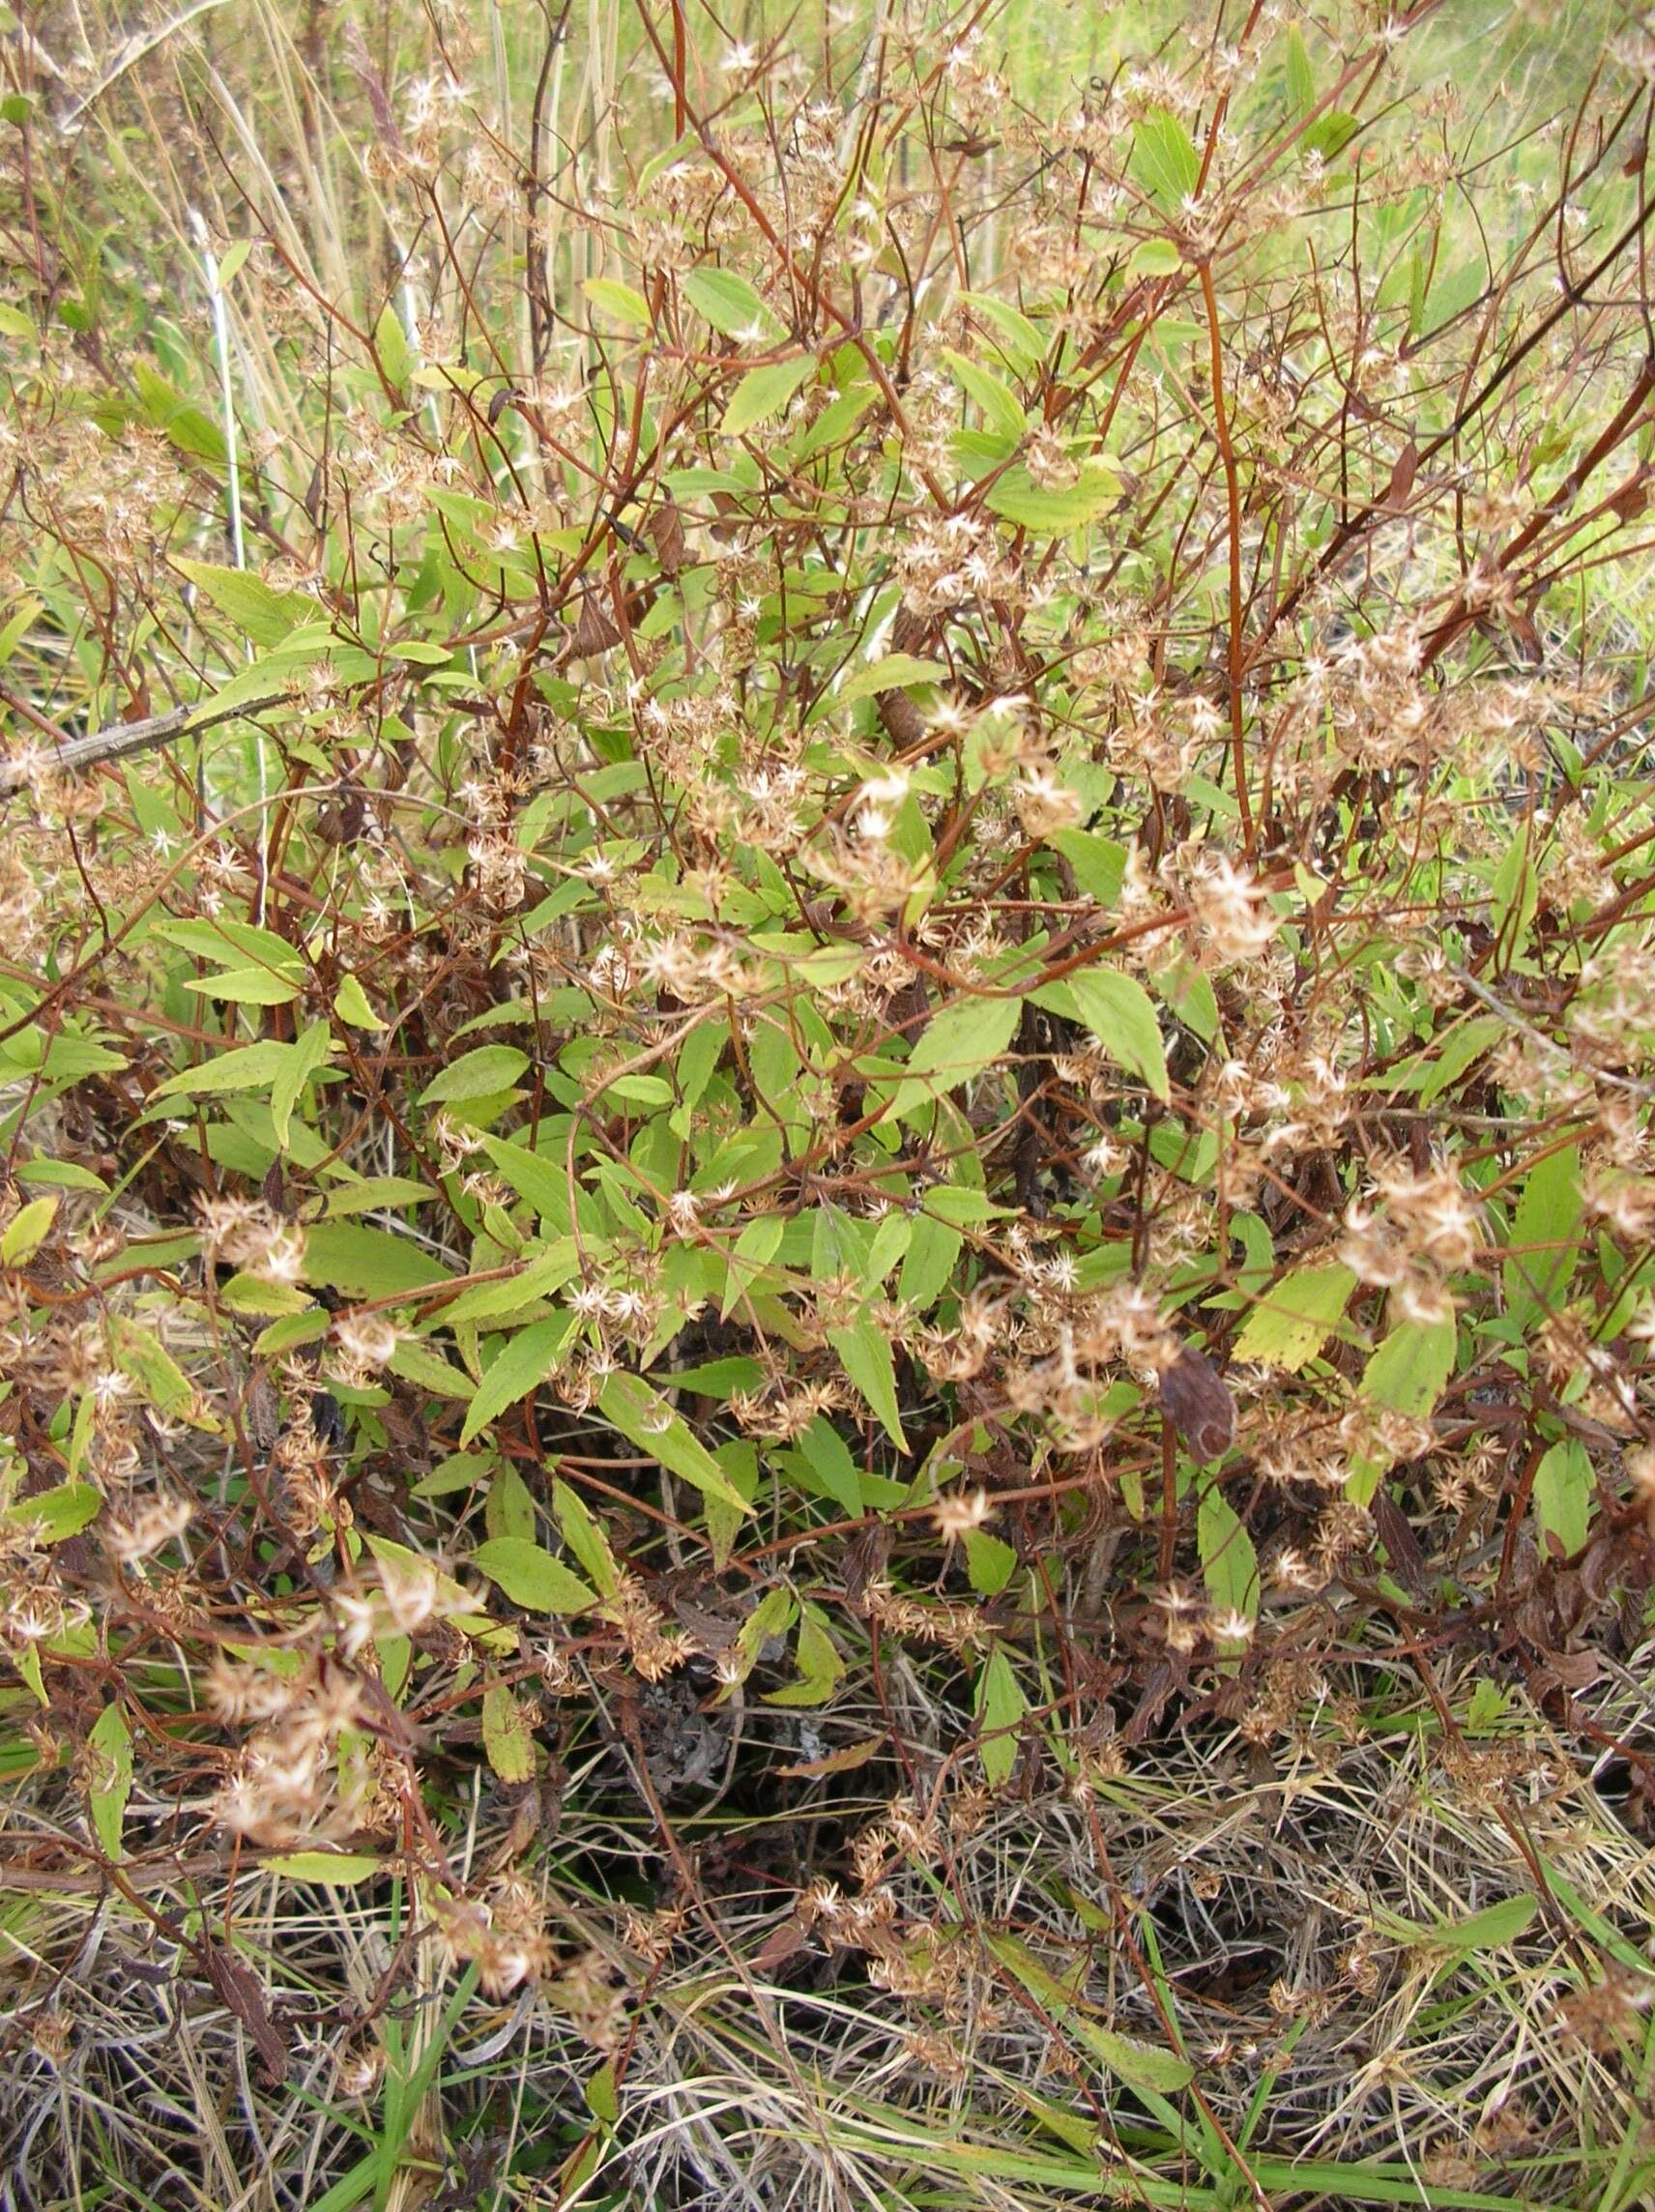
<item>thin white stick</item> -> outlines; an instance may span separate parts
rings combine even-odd
[[[234,401],[226,297],[204,220],[193,208],[189,212],[201,254],[212,310],[218,369],[227,473],[227,499],[234,567],[244,572],[247,565],[240,477],[238,431]],[[269,846],[268,766],[265,739],[261,730],[255,738],[259,802],[256,921],[262,927],[266,917]],[[250,639],[247,644],[247,656],[251,661],[253,651]]]

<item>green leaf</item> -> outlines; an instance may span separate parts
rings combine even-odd
[[[311,1225],[306,1232],[302,1280],[309,1285],[326,1284],[349,1297],[377,1298],[427,1288],[450,1280],[447,1269],[411,1237],[348,1222],[328,1222]]]
[[[1034,323],[1007,302],[993,296],[966,291],[959,295],[961,304],[971,308],[995,335],[1004,355],[1020,372],[1025,372],[1040,362],[1045,355],[1047,342]]]
[[[1452,1318],[1439,1322],[1405,1322],[1392,1330],[1370,1357],[1357,1393],[1366,1403],[1421,1419],[1433,1409],[1453,1370],[1458,1336]],[[1389,1460],[1359,1455],[1352,1460],[1345,1491],[1352,1503],[1367,1505]]]
[[[495,1682],[485,1690],[482,1701],[481,1723],[484,1751],[491,1769],[500,1781],[511,1787],[528,1782],[535,1772],[535,1749],[532,1726],[523,1704],[505,1684]]]
[[[1457,1335],[1452,1320],[1437,1322],[1405,1322],[1390,1331],[1369,1360],[1359,1386],[1360,1394],[1369,1403],[1414,1417],[1422,1417],[1433,1409],[1453,1370]]]
[[[554,1478],[552,1486],[552,1507],[563,1540],[603,1598],[613,1597],[620,1586],[620,1571],[606,1535],[577,1492],[560,1478]]]
[[[1006,468],[984,492],[984,504],[996,514],[1014,525],[1044,536],[1062,537],[1092,522],[1110,509],[1121,492],[1120,479],[1113,466],[1101,458],[1083,460],[1077,480],[1064,485],[1041,485],[1021,463]]]
[[[1194,2078],[1194,2068],[1178,2054],[1125,2036],[1083,2017],[1075,2017],[1067,2024],[1107,2070],[1130,2087],[1153,2095],[1172,2095],[1189,2086]]]
[[[446,1324],[492,1320],[513,1314],[557,1291],[581,1271],[580,1249],[573,1236],[555,1238],[544,1246],[529,1246],[522,1256],[526,1263],[517,1273],[503,1281],[476,1286],[444,1308],[440,1317]]]
[[[615,1428],[670,1471],[746,1517],[752,1510],[683,1419],[641,1378],[619,1370],[606,1378],[597,1400],[598,1410]]]
[[[1550,1446],[1536,1467],[1532,1489],[1533,1505],[1544,1535],[1555,1537],[1564,1557],[1571,1557],[1585,1548],[1595,1489],[1590,1460],[1583,1444],[1572,1437]]]
[[[418,1339],[402,1338],[397,1344],[388,1363],[392,1372],[421,1388],[440,1396],[459,1400],[470,1400],[475,1388],[471,1379]]]
[[[1324,1263],[1295,1268],[1281,1278],[1256,1305],[1235,1341],[1234,1355],[1297,1373],[1316,1355],[1339,1321],[1357,1281],[1354,1271],[1341,1263]]]
[[[117,1368],[136,1383],[146,1402],[170,1418],[189,1420],[194,1415],[197,1402],[194,1388],[155,1332],[138,1323],[118,1316],[112,1324],[112,1341]]]
[[[653,321],[648,300],[631,286],[613,278],[594,277],[585,280],[580,288],[591,306],[612,320],[640,329],[649,329]]]
[[[1181,214],[1185,204],[1197,191],[1201,170],[1201,159],[1184,125],[1167,109],[1154,109],[1137,127],[1129,169],[1136,182],[1171,213]]]
[[[1215,1614],[1235,1615],[1248,1621],[1257,1620],[1260,1601],[1260,1580],[1256,1551],[1248,1531],[1215,1481],[1204,1491],[1197,1513],[1198,1544],[1208,1600]],[[1245,1638],[1220,1639],[1219,1649],[1232,1656],[1244,1646]]]
[[[130,1731],[118,1703],[112,1702],[104,1706],[89,1734],[88,1790],[91,1819],[100,1846],[107,1858],[117,1862],[123,1857],[122,1829],[131,1787],[133,1767]]]
[[[566,1566],[537,1545],[519,1536],[499,1536],[480,1544],[472,1557],[473,1563],[515,1604],[532,1611],[552,1615],[572,1615],[596,1604],[598,1594]]]
[[[1305,130],[1301,143],[1306,151],[1328,162],[1334,160],[1361,127],[1359,117],[1350,111],[1332,110],[1318,118]]]
[[[944,348],[941,353],[958,386],[976,403],[990,430],[1016,441],[1022,438],[1028,426],[1025,409],[1002,379],[980,364],[953,350]]]
[[[1183,266],[1183,255],[1173,239],[1144,239],[1144,244],[1133,248],[1133,255],[1126,265],[1127,276],[1176,276]]]
[[[779,332],[780,324],[748,281],[731,271],[703,267],[687,274],[682,280],[682,292],[698,313],[719,333],[737,339],[759,339]]]
[[[310,1024],[296,1042],[286,1049],[286,1058],[271,1088],[270,1108],[278,1145],[286,1150],[292,1114],[309,1078],[332,1058],[333,1046],[330,1025],[324,1018]]]
[[[0,1515],[0,1526],[24,1530],[33,1541],[48,1546],[66,1540],[90,1524],[102,1505],[102,1495],[93,1484],[71,1481],[10,1505]]]
[[[1014,1548],[981,1528],[969,1528],[964,1532],[962,1540],[966,1557],[968,1577],[973,1588],[984,1595],[996,1595],[1004,1587],[1016,1566],[1016,1554]]]
[[[902,1427],[896,1395],[893,1354],[888,1337],[870,1320],[849,1326],[828,1330],[828,1340],[849,1376],[901,1452],[909,1450]]]
[[[302,985],[297,979],[274,975],[263,969],[224,970],[210,977],[185,979],[182,987],[203,997],[229,1004],[270,1006],[290,1004],[299,994]]]
[[[611,2058],[603,2063],[586,2085],[585,2099],[589,2111],[608,2129],[614,2129],[618,2123],[620,2110],[615,2061]]]
[[[934,1016],[915,1045],[903,1078],[892,1098],[890,1112],[898,1120],[953,1090],[984,1070],[1005,1051],[1022,1019],[1022,1001],[1014,997],[972,996],[958,999]]]
[[[989,1787],[1000,1788],[1009,1779],[1017,1755],[1017,1728],[1028,1706],[1009,1660],[1002,1648],[997,1644],[979,1673],[975,1691],[975,1712],[980,1737],[979,1754]]]
[[[265,1871],[295,1880],[326,1886],[354,1886],[384,1871],[384,1863],[373,1854],[313,1849],[271,1856],[262,1861]]]
[[[183,1069],[160,1083],[150,1094],[151,1102],[176,1095],[216,1095],[270,1089],[284,1069],[293,1047],[278,1040],[264,1039],[222,1053],[197,1066]]]
[[[1117,970],[1086,967],[1065,978],[1081,1018],[1118,1063],[1142,1079],[1162,1102],[1170,1100],[1170,1086],[1158,1019],[1147,990],[1132,977]]]
[[[388,302],[377,319],[374,340],[374,351],[387,382],[394,391],[401,393],[407,382],[411,359],[406,333],[392,305]]]
[[[454,1103],[497,1094],[513,1087],[530,1065],[529,1056],[517,1047],[491,1045],[475,1049],[451,1062],[437,1075],[421,1095],[421,1104]]]
[[[353,974],[346,974],[339,982],[334,995],[334,1010],[347,1026],[367,1031],[383,1031],[388,1025],[374,1010],[359,978]]]
[[[1387,1919],[1385,1926],[1398,1941],[1413,1945],[1445,1948],[1462,1954],[1501,1948],[1517,1940],[1532,1925],[1538,1909],[1537,1898],[1528,1892],[1503,1900],[1455,1922],[1447,1919],[1422,1924]]]
[[[256,575],[213,564],[179,558],[173,564],[230,622],[241,636],[263,648],[278,646],[299,624],[314,622],[321,611],[316,601],[302,594],[277,592]]]
[[[893,654],[848,673],[831,698],[841,706],[895,689],[945,682],[949,674],[945,666],[906,654]]]
[[[0,1266],[22,1267],[35,1256],[49,1231],[60,1202],[57,1198],[48,1196],[33,1200],[22,1206],[0,1236]]]
[[[845,1673],[845,1662],[832,1639],[824,1611],[806,1601],[800,1605],[795,1655],[799,1678],[778,1691],[766,1694],[765,1703],[783,1707],[800,1707],[825,1703]]]
[[[1284,67],[1286,87],[1290,105],[1298,113],[1315,106],[1316,101],[1315,79],[1301,28],[1296,23],[1290,25],[1286,35]]]
[[[1503,1264],[1502,1277],[1508,1310],[1527,1324],[1537,1308],[1554,1310],[1561,1305],[1578,1262],[1583,1213],[1580,1183],[1581,1162],[1579,1148],[1570,1146],[1550,1153],[1529,1171],[1512,1220],[1509,1256]]]
[[[799,389],[816,373],[817,363],[812,355],[799,359],[757,366],[747,371],[737,386],[718,426],[724,436],[738,437],[782,411]]]
[[[512,1334],[487,1368],[472,1399],[459,1439],[462,1447],[506,1410],[536,1390],[555,1366],[574,1324],[574,1316],[561,1312]]]

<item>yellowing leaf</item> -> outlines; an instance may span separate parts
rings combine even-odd
[[[1319,1352],[1342,1315],[1356,1282],[1354,1270],[1336,1261],[1294,1268],[1274,1285],[1253,1309],[1234,1345],[1234,1357],[1268,1364],[1292,1373],[1301,1370]]]
[[[49,1231],[60,1201],[54,1197],[43,1197],[24,1204],[0,1235],[0,1265],[16,1267],[26,1265],[40,1248]]]
[[[291,1879],[327,1886],[336,1885],[353,1886],[383,1871],[383,1862],[372,1854],[315,1849],[270,1856],[263,1861],[266,1871]]]
[[[387,1026],[383,1019],[375,1012],[359,978],[353,974],[347,974],[342,978],[334,994],[334,1008],[338,1017],[351,1027],[370,1031],[383,1031]]]
[[[1087,2019],[1077,2016],[1068,2024],[1105,2068],[1129,2086],[1159,2095],[1172,2095],[1188,2086],[1195,2077],[1193,2067],[1180,2055],[1128,2037]]]

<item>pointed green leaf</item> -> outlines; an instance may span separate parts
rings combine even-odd
[[[307,1027],[296,1043],[287,1048],[287,1056],[271,1088],[270,1108],[278,1145],[287,1148],[291,1116],[309,1078],[332,1058],[333,1048],[330,1024],[321,1018]]]
[[[932,1019],[916,1042],[891,1102],[892,1116],[899,1120],[982,1072],[1005,1051],[1022,1019],[1022,1001],[1014,997],[973,996],[956,1000]]]
[[[781,329],[777,319],[746,279],[727,270],[703,268],[689,272],[682,280],[682,292],[698,313],[719,333],[737,339],[754,339],[768,336]]]
[[[1184,125],[1167,109],[1155,109],[1138,125],[1129,167],[1134,179],[1170,212],[1178,215],[1198,189],[1201,167],[1200,157]]]
[[[502,1412],[537,1389],[556,1365],[574,1324],[574,1316],[560,1312],[528,1326],[509,1338],[485,1371],[473,1398],[461,1430],[460,1442],[463,1447]]]
[[[896,1392],[893,1355],[889,1339],[871,1320],[847,1327],[828,1329],[828,1340],[849,1376],[901,1452],[909,1449],[901,1423]]]
[[[1094,521],[1109,510],[1120,494],[1120,476],[1110,463],[1097,457],[1082,461],[1076,480],[1063,484],[1041,484],[1022,463],[1007,467],[983,492],[984,504],[1001,518],[1041,536],[1062,537]]]
[[[511,1602],[532,1611],[552,1615],[572,1615],[596,1604],[596,1592],[562,1562],[529,1539],[505,1535],[485,1540],[472,1556],[473,1563],[504,1591]]]
[[[313,622],[321,611],[316,601],[302,594],[277,592],[256,575],[213,564],[179,558],[172,564],[229,620],[241,636],[260,647],[276,647],[299,624]]]
[[[1005,1651],[997,1644],[978,1674],[975,1697],[975,1713],[979,1731],[979,1754],[986,1778],[992,1788],[1000,1788],[1010,1778],[1017,1753],[1017,1727],[1028,1706]]]
[[[621,1433],[671,1471],[746,1517],[752,1510],[683,1419],[641,1378],[619,1370],[606,1378],[596,1402],[602,1414]]]
[[[351,1027],[367,1031],[383,1031],[388,1024],[375,1012],[361,981],[355,974],[346,974],[339,982],[334,995],[334,1009],[340,1019]]]
[[[118,1861],[123,1856],[122,1834],[124,1819],[131,1792],[133,1768],[130,1731],[117,1702],[105,1704],[90,1732],[88,1781],[90,1813],[99,1843],[107,1859]]]
[[[798,391],[814,375],[817,365],[815,358],[808,357],[753,367],[740,380],[718,425],[723,436],[738,437],[782,411]]]
[[[610,320],[640,329],[649,329],[653,321],[648,300],[633,287],[619,280],[605,277],[591,277],[582,283],[581,290],[592,306]]]
[[[1115,969],[1085,967],[1066,978],[1081,1019],[1119,1065],[1141,1078],[1163,1103],[1171,1098],[1163,1042],[1153,1003],[1136,979]]]

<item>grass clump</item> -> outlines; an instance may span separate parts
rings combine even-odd
[[[1496,8],[1120,10],[1075,22],[1006,9],[327,12],[254,1],[148,22],[46,8],[6,29],[5,842],[0,847],[0,1495],[6,2192],[31,2207],[1349,2205],[1634,2207],[1652,2186],[1649,1912],[1655,803],[1647,755],[1650,32],[1622,10]]]

